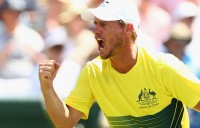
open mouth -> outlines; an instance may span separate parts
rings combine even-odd
[[[99,48],[99,50],[103,50],[105,46],[105,44],[103,40],[101,39],[97,39],[98,44]]]

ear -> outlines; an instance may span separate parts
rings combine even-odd
[[[132,33],[134,29],[132,24],[127,24],[126,27],[126,33],[128,34],[132,34]]]

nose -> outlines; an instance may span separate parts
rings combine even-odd
[[[99,34],[100,32],[100,26],[97,24],[96,24],[93,29],[93,33],[95,34]]]

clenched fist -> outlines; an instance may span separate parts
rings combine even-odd
[[[40,63],[39,68],[39,77],[42,88],[44,87],[42,86],[46,86],[51,85],[55,77],[60,66],[55,60],[45,60],[44,62]]]

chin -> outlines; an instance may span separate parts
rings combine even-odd
[[[100,54],[101,59],[108,59],[112,56],[101,56]]]
[[[105,57],[100,55],[100,58],[103,59],[108,59]]]
[[[107,59],[111,57],[111,52],[110,52],[107,54],[103,54],[103,52],[100,52],[99,55],[101,58],[102,59]],[[105,52],[104,51],[104,53],[105,53]]]

